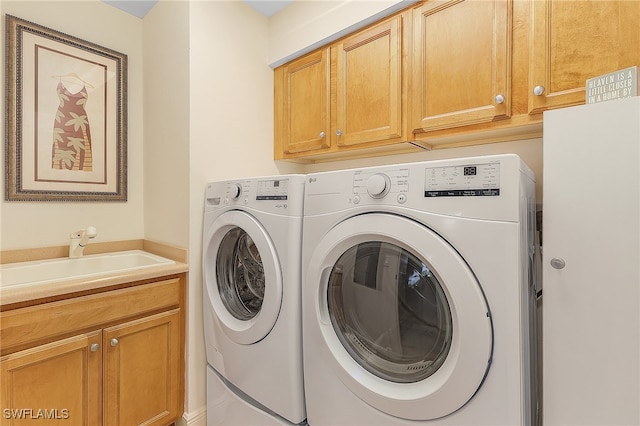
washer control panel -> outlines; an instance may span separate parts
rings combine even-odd
[[[254,209],[261,212],[290,216],[296,216],[302,215],[306,176],[299,174],[292,174],[288,175],[269,176],[254,178],[220,181],[207,183],[204,208],[213,210],[218,209]]]
[[[500,163],[496,162],[489,163],[436,167],[427,167],[425,170],[425,184],[424,197],[448,197],[471,196],[500,196]]]

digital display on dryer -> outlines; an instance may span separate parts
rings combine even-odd
[[[258,183],[256,195],[256,200],[274,200],[283,201],[288,199],[288,179],[279,179],[275,180],[269,180],[259,181]]]
[[[477,170],[476,166],[467,166],[465,167],[464,168],[464,176],[474,176],[477,174]]]
[[[430,167],[425,170],[425,186],[424,197],[453,197],[476,196],[500,196],[500,165],[497,161],[492,163],[476,164],[461,166]]]

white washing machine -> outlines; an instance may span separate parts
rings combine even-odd
[[[535,213],[534,173],[514,154],[374,167],[307,175],[303,239],[303,350],[308,422],[312,426],[332,425],[535,425],[537,401],[534,389],[535,299],[533,272]]]
[[[208,424],[299,424],[306,419],[303,383],[301,319],[301,248],[303,203],[305,180],[303,175],[276,176],[215,182],[207,185],[203,229],[203,309],[207,362]],[[227,390],[234,393],[233,397],[223,395]],[[223,416],[226,409],[231,416]],[[264,418],[256,423],[256,416]]]

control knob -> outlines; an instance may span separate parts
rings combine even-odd
[[[382,198],[389,192],[390,186],[390,178],[385,174],[381,173],[377,173],[368,178],[366,187],[368,194],[373,198]]]
[[[237,183],[233,185],[231,189],[231,194],[230,194],[232,199],[237,199],[241,196],[242,192],[242,185]]]

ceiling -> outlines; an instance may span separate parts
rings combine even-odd
[[[272,16],[281,10],[285,8],[291,4],[295,0],[243,0],[245,3],[259,12],[268,17]]]
[[[142,18],[151,10],[158,0],[102,0],[103,2],[113,6],[137,17]],[[292,3],[295,0],[241,0],[245,3],[262,14],[268,17],[272,16]]]

